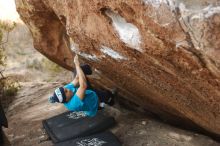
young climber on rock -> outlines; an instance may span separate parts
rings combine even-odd
[[[111,106],[114,104],[114,94],[113,94],[109,91],[105,91],[95,90],[91,89],[91,85],[87,79],[85,74],[91,74],[91,70],[90,66],[87,65],[83,66],[83,71],[82,69],[79,62],[77,54],[74,58],[74,62],[76,70],[76,75],[73,81],[70,83],[62,87],[57,88],[54,92],[53,96],[49,97],[49,102],[52,103],[58,102],[59,103],[63,103],[64,105],[68,110],[77,112],[80,111],[84,112],[86,116],[91,116],[91,117],[96,115],[100,103],[105,103]]]

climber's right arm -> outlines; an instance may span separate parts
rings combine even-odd
[[[78,87],[79,85],[79,78],[78,74],[77,74],[72,82],[74,86],[74,87]]]

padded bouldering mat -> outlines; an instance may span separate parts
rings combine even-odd
[[[54,145],[57,146],[121,146],[121,145],[116,136],[111,133],[112,132],[106,131],[108,132],[104,132],[97,134],[96,134],[89,136],[81,138],[79,138],[67,141],[60,143]]]
[[[103,112],[98,112],[96,116],[92,117],[85,116],[84,112],[66,112],[64,113],[59,115],[43,121],[43,127],[45,128],[46,132],[55,144],[56,143],[61,142],[75,138],[77,138],[91,135],[96,133],[101,132],[109,128],[115,124],[115,121],[113,117],[107,116],[102,113]]]

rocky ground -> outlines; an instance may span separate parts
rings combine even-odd
[[[51,141],[43,141],[46,137],[42,128],[42,120],[66,111],[66,109],[61,104],[52,105],[47,102],[47,97],[51,94],[55,87],[59,86],[63,82],[22,82],[21,85],[22,87],[15,99],[11,104],[8,110],[7,115],[9,123],[9,128],[4,130],[10,141],[13,146],[52,146]],[[106,112],[115,117],[118,124],[110,130],[117,136],[124,146],[220,146],[220,143],[214,141],[210,138],[205,136],[188,131],[182,130],[165,124],[157,121],[139,113],[134,112],[124,108],[116,104],[116,107],[106,107]]]

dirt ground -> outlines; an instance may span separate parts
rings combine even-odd
[[[53,145],[51,141],[43,141],[46,137],[42,128],[42,120],[54,116],[67,110],[60,104],[56,104],[52,105],[48,103],[47,98],[53,91],[57,87],[62,83],[58,82],[21,82],[21,89],[15,99],[11,104],[7,112],[7,115],[9,123],[9,128],[4,130],[12,146],[51,146]],[[114,107],[106,107],[106,112],[115,117],[118,124],[113,128],[111,130],[119,139],[124,146],[220,146],[220,143],[214,141],[210,138],[202,135],[172,127],[163,123],[157,121],[140,114],[138,114],[123,108],[118,105]]]

